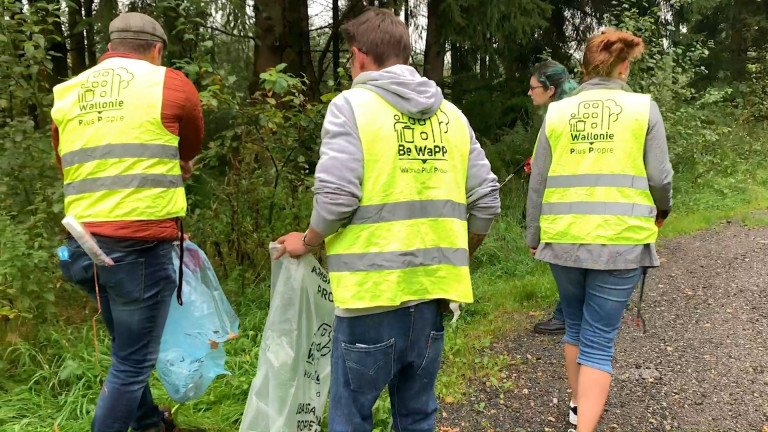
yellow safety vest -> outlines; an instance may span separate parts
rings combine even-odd
[[[353,107],[364,156],[364,174],[360,206],[347,226],[326,240],[330,281],[336,306],[342,308],[361,308],[377,306],[394,306],[410,300],[443,299],[467,303],[473,301],[469,269],[466,188],[467,167],[470,144],[468,126],[457,108],[446,100],[432,117],[425,119],[413,118],[399,111],[375,93],[367,89],[357,88],[345,92]]]
[[[59,132],[59,151],[64,175],[65,213],[83,222],[130,220],[155,220],[183,216],[186,211],[186,201],[179,163],[178,138],[163,126],[161,116],[164,82],[166,69],[141,60],[122,58],[111,58],[54,88],[54,104],[51,114]]]
[[[542,242],[584,244],[646,244],[655,242],[658,232],[655,222],[656,209],[649,188],[644,162],[644,147],[649,118],[651,96],[623,91],[606,89],[586,91],[550,105],[546,116],[546,133],[552,149],[552,161],[547,180],[540,221]]]

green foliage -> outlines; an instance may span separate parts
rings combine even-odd
[[[715,80],[704,68],[723,58],[706,39],[724,41],[738,21],[723,21],[704,38],[680,31],[714,19],[705,13],[706,5],[721,8],[728,2],[713,0],[671,2],[659,11],[659,2],[589,2],[517,1],[500,5],[487,1],[449,0],[444,11],[452,24],[443,27],[454,53],[450,53],[452,74],[445,94],[465,112],[484,147],[495,173],[502,179],[531,154],[541,120],[525,95],[530,67],[547,48],[564,64],[592,27],[608,23],[637,33],[646,41],[646,54],[631,70],[630,83],[636,91],[649,92],[660,105],[665,121],[675,176],[675,210],[664,232],[681,233],[708,226],[742,208],[764,207],[768,180],[768,124],[768,60],[758,37],[768,26],[757,8],[747,27],[746,75],[736,82],[718,68]],[[203,399],[174,408],[183,422],[213,429],[236,430],[251,380],[255,374],[260,338],[268,307],[265,279],[270,268],[266,245],[279,234],[307,227],[311,208],[311,188],[325,106],[350,79],[341,68],[339,82],[327,81],[322,88],[335,91],[315,100],[307,98],[308,81],[285,73],[285,63],[259,74],[260,89],[251,95],[247,87],[253,79],[253,28],[249,1],[211,2],[200,0],[144,0],[118,4],[153,14],[162,22],[172,40],[165,61],[189,76],[199,90],[204,109],[207,141],[187,189],[190,211],[185,225],[195,242],[207,251],[241,320],[242,337],[227,344],[228,366],[234,375],[217,379]],[[63,236],[61,182],[50,145],[48,119],[55,54],[51,52],[59,19],[58,2],[18,2],[3,0],[4,12],[0,26],[0,228],[0,340],[9,347],[0,352],[0,425],[9,430],[86,430],[104,373],[109,364],[105,329],[98,330],[102,354],[96,361],[88,320],[92,311],[83,314],[84,295],[59,280],[55,251]],[[493,339],[521,326],[521,316],[552,303],[556,295],[547,267],[531,259],[523,240],[526,182],[514,177],[502,190],[503,213],[472,265],[476,303],[466,308],[459,324],[448,328],[444,368],[437,385],[439,397],[462,398],[468,379],[478,378],[505,391],[510,385],[499,377],[510,358],[487,353]],[[100,1],[95,24],[102,33],[118,1]],[[390,430],[386,395],[374,407],[376,429]],[[160,403],[169,403],[156,378],[151,382]],[[764,216],[744,218],[750,224],[764,223]],[[209,26],[213,16],[222,21],[218,31]],[[567,20],[569,29],[557,27],[558,19]],[[315,37],[314,49],[323,44],[325,37]],[[701,86],[706,72],[711,85]]]
[[[263,274],[268,264],[267,244],[279,234],[303,228],[308,224],[311,202],[312,175],[318,155],[320,130],[326,105],[312,102],[304,96],[306,82],[281,72],[281,65],[260,75],[264,89],[236,109],[237,115],[229,119],[226,128],[211,140],[209,147],[198,160],[200,175],[194,177],[190,202],[190,231],[198,243],[215,252],[215,257],[221,265],[225,275],[238,271],[244,272],[242,283]]]
[[[20,340],[0,353],[0,367],[4,378],[0,383],[0,423],[3,431],[53,430],[70,431],[81,431],[89,429],[95,403],[111,362],[109,354],[110,343],[106,329],[100,323],[98,330],[99,355],[95,350],[91,325],[59,323],[37,331],[35,341]],[[152,377],[150,384],[157,404],[173,407],[175,415],[183,425],[192,425],[209,430],[237,430],[251,381],[255,377],[262,331],[266,320],[268,286],[259,286],[244,293],[232,302],[241,319],[240,337],[226,343],[227,365],[232,375],[218,377],[201,399],[180,406],[169,399],[156,375]],[[95,310],[91,309],[84,316],[89,321]],[[223,288],[230,292],[236,287],[230,285]]]
[[[747,122],[764,122],[768,117],[768,88],[765,84],[768,80],[768,47],[764,46],[748,52],[747,69],[747,75],[744,81],[740,82],[734,82],[732,86],[734,90],[735,95],[739,96],[734,102],[738,105],[739,109],[744,115],[741,120]],[[730,89],[724,88],[723,92]]]
[[[534,145],[536,141],[539,130],[520,122],[513,128],[509,129],[505,128],[500,130],[494,140],[483,140],[484,149],[493,171],[499,178],[500,182],[532,154]],[[522,176],[522,172],[518,175]]]
[[[56,247],[48,232],[42,229],[46,223],[41,223],[42,215],[36,215],[25,223],[21,222],[11,214],[3,212],[0,215],[0,320],[18,318],[23,315],[27,317],[55,312],[55,294],[57,286],[56,267],[52,251]]]
[[[40,295],[41,291],[45,294],[43,300],[50,310],[54,308],[52,304],[53,298],[52,291],[45,289],[30,293],[25,288],[26,275],[30,274],[30,270],[37,271],[35,264],[44,260],[49,257],[40,257],[41,251],[29,247],[35,246],[26,232],[22,232],[22,236],[14,236],[9,228],[13,227],[11,218],[5,215],[0,215],[0,222],[3,228],[2,237],[0,241],[0,251],[2,255],[0,259],[0,318],[12,319],[19,317],[22,311],[30,311],[34,307],[30,301],[36,297],[30,294]]]
[[[45,2],[33,2],[29,10],[22,10],[21,3],[10,0],[3,0],[3,15],[0,24],[0,95],[0,125],[4,126],[6,121],[32,114],[41,126],[45,122],[42,112],[53,103],[48,80],[53,66],[48,46],[56,36],[49,36],[53,31],[53,23],[59,20],[57,8]]]
[[[32,120],[26,117],[8,123],[4,129],[4,137],[0,144],[0,245],[0,318],[39,317],[55,310],[55,296],[57,281],[54,254],[57,239],[55,222],[62,209],[58,172],[50,148],[50,134],[36,131]]]
[[[727,81],[743,81],[747,74],[751,56],[764,50],[765,40],[768,35],[768,5],[765,1],[743,0],[684,0],[672,3],[676,6],[674,12],[677,38],[684,40],[700,36],[712,41],[718,49],[712,50],[702,64],[707,70],[707,75],[697,82],[696,88],[701,89]]]
[[[284,62],[267,71],[260,74],[260,78],[265,89],[266,89],[268,96],[271,96],[273,92],[281,95],[285,93],[290,89],[295,92],[298,90],[303,90],[301,81],[293,76],[284,74],[283,71],[287,66]],[[275,103],[270,101],[273,105]]]
[[[663,15],[659,8],[651,8],[647,14],[643,15],[630,5],[623,2],[613,14],[616,18],[606,17],[607,23],[625,31],[630,32],[642,38],[645,44],[645,50],[640,60],[633,63],[630,74],[630,83],[635,91],[652,94],[655,100],[662,106],[677,106],[688,103],[695,93],[689,84],[698,76],[706,71],[700,65],[702,60],[708,55],[711,44],[707,47],[702,42],[694,41],[686,45],[671,45],[668,36],[669,30],[658,24]]]

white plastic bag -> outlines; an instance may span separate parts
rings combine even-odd
[[[261,342],[256,376],[252,382],[240,429],[242,431],[319,431],[330,385],[330,359],[333,332],[334,306],[327,273],[310,254],[297,260],[286,255],[272,263],[270,307]],[[269,245],[272,254],[277,246],[273,243]]]
[[[225,368],[225,353],[222,343],[237,336],[239,324],[239,320],[226,298],[211,264],[202,250],[188,239],[184,244],[184,271],[182,292],[183,306],[178,305],[174,293],[161,342],[157,365],[158,374],[170,397],[175,401],[181,403],[196,399],[202,396],[215,377],[222,374],[230,374]],[[179,249],[174,247],[173,261],[177,275],[179,266]]]

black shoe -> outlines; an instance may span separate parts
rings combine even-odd
[[[169,407],[159,407],[159,410],[163,416],[161,430],[165,432],[177,432],[178,429],[173,419],[172,412]]]
[[[200,428],[179,428],[175,423],[173,419],[172,413],[170,408],[166,407],[159,407],[160,412],[163,414],[162,427],[159,431],[170,432],[205,432],[205,430]]]
[[[554,316],[549,319],[541,322],[536,323],[534,326],[534,332],[538,334],[550,335],[563,334],[565,333],[565,321],[557,319]]]

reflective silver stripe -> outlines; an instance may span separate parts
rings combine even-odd
[[[546,188],[563,188],[586,187],[620,187],[647,190],[649,189],[647,177],[636,176],[623,174],[582,174],[578,175],[564,175],[548,176]]]
[[[363,253],[335,254],[327,256],[329,271],[334,272],[354,272],[384,270],[398,270],[426,266],[446,264],[456,266],[469,266],[468,250],[460,248],[447,248],[435,247],[406,251]]]
[[[649,217],[655,217],[657,209],[653,206],[641,204],[610,202],[560,202],[556,203],[542,203],[542,215],[569,215],[573,214],[584,215],[601,215],[624,216]]]
[[[351,225],[362,224],[372,224],[386,222],[427,218],[449,218],[458,219],[464,221],[467,219],[467,209],[465,204],[450,200],[419,200],[360,206],[352,218],[350,223]]]
[[[183,187],[181,175],[149,174],[132,174],[128,175],[124,175],[84,179],[65,184],[63,188],[65,197],[67,196],[111,190],[146,188],[157,188],[166,189]]]
[[[110,144],[93,147],[83,148],[66,153],[61,156],[62,167],[65,168],[98,160],[121,158],[149,158],[179,160],[178,146],[172,145],[124,143],[122,144]]]

